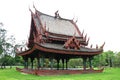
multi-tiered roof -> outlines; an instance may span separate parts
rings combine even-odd
[[[55,54],[61,54],[80,55],[78,56],[87,55],[95,55],[99,54],[103,51],[103,47],[104,43],[100,48],[87,48],[86,46],[88,45],[89,39],[87,39],[87,35],[84,36],[83,32],[82,34],[81,32],[76,24],[73,20],[65,19],[60,17],[58,12],[55,13],[55,16],[51,16],[38,11],[37,9],[35,12],[35,14],[31,12],[32,16],[31,23],[30,35],[28,41],[29,41],[28,46],[29,50],[26,51],[19,54],[17,55],[27,55],[32,54],[31,51],[33,51],[37,49],[41,51],[50,52],[54,53]]]
[[[73,20],[67,19],[62,18],[59,14],[57,10],[55,13],[55,16],[51,16],[43,13],[35,9],[35,13],[33,13],[30,9],[31,13],[31,24],[30,33],[28,41],[28,50],[25,49],[25,51],[17,51],[18,54],[16,55],[22,56],[25,62],[25,68],[28,68],[28,58],[32,59],[31,60],[31,66],[33,69],[33,62],[34,58],[37,58],[38,62],[38,68],[43,67],[44,59],[45,58],[49,58],[51,61],[51,69],[53,66],[53,60],[54,58],[57,62],[57,69],[59,69],[59,63],[61,59],[63,64],[63,70],[64,68],[64,59],[66,62],[66,70],[68,66],[67,67],[68,61],[72,58],[82,58],[83,60],[83,67],[86,74],[86,64],[87,58],[89,61],[90,71],[87,72],[97,72],[93,70],[92,67],[91,61],[95,55],[101,54],[103,51],[103,47],[105,43],[101,46],[100,47],[96,46],[96,48],[92,48],[92,46],[89,48],[87,47],[89,42],[89,37],[88,39],[86,34],[85,36],[83,31],[81,34],[81,32],[76,24]],[[37,74],[42,71],[39,71],[39,69]],[[71,71],[66,72],[69,73],[67,72],[71,73]],[[101,72],[103,69],[100,71]],[[80,71],[76,72],[77,73]],[[26,70],[25,71],[26,73]],[[35,73],[36,75],[36,72]]]

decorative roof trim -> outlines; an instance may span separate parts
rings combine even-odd
[[[93,56],[98,54],[102,54],[100,53],[104,50],[102,48],[98,49],[96,50],[98,51],[92,52],[94,51],[90,52],[86,51],[87,52],[75,50],[66,50],[68,49],[64,50],[58,49],[48,48],[38,44],[39,43],[35,43],[33,47],[34,48],[32,48],[28,50],[17,54],[17,55],[22,56],[30,54],[35,50],[38,50],[36,49],[41,50],[46,52],[50,52],[60,54],[66,54],[80,56],[89,55]],[[88,49],[90,49],[89,47]],[[91,48],[91,50],[92,50],[92,49]]]

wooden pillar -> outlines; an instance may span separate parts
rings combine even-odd
[[[31,61],[31,69],[33,69],[33,64],[34,58],[32,56]]]
[[[28,68],[28,58],[25,56],[23,56],[24,62],[24,68]]]
[[[38,56],[37,60],[38,66],[37,66],[39,70],[40,66],[40,58]]]
[[[26,68],[26,60],[24,60],[24,68]]]
[[[66,71],[68,68],[68,63],[69,59],[66,58]]]
[[[64,71],[64,58],[62,58],[62,68]]]
[[[91,70],[92,68],[92,57],[89,57],[89,66]]]
[[[90,70],[92,68],[91,59],[91,57],[89,57],[89,64]]]
[[[26,67],[28,70],[28,57],[26,60]]]
[[[40,66],[40,55],[39,53],[37,59],[38,66],[37,66],[39,70]]]
[[[57,70],[59,70],[59,65],[60,59],[57,59]]]
[[[86,65],[87,57],[83,57],[83,70],[86,70]]]
[[[53,58],[50,58],[50,65],[52,71],[53,68]]]
[[[41,66],[41,58],[39,58],[39,69]]]
[[[43,69],[44,65],[44,56],[42,56],[41,59],[40,64],[41,62],[41,69]]]
[[[24,61],[24,65],[23,63],[24,67],[25,68],[26,68],[25,57],[25,56],[22,57]]]

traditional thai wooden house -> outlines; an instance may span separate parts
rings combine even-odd
[[[88,48],[87,46],[89,41],[89,37],[88,39],[86,34],[85,36],[83,31],[82,34],[78,27],[74,21],[69,19],[65,19],[61,17],[60,16],[57,10],[55,13],[55,16],[51,16],[43,13],[35,9],[35,13],[33,13],[30,9],[31,13],[31,24],[30,33],[28,41],[28,50],[16,52],[18,56],[22,56],[24,60],[25,64],[24,63],[25,69],[28,69],[28,58],[30,58],[31,62],[31,69],[33,69],[33,61],[35,58],[37,59],[38,67],[39,70],[37,70],[40,74],[40,70],[43,69],[44,65],[44,58],[48,58],[50,61],[51,69],[53,69],[53,59],[55,59],[57,63],[57,70],[60,71],[59,68],[59,63],[61,59],[63,66],[62,70],[66,68],[67,71],[68,67],[68,61],[73,58],[82,58],[83,60],[83,70],[81,71],[90,72],[95,72],[95,70],[93,70],[91,61],[93,58],[95,56],[102,53],[103,52],[103,48],[104,44],[100,47],[92,48],[93,47]],[[86,60],[87,62],[88,60],[90,69],[88,71],[86,68]],[[67,73],[68,73],[73,72],[71,70],[69,71],[69,69]],[[22,70],[17,68],[17,70]],[[81,70],[77,72],[78,74]],[[22,71],[25,72],[25,70]],[[64,65],[65,63],[65,67]]]

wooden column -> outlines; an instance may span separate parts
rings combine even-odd
[[[52,71],[53,68],[53,58],[50,58],[50,65]]]
[[[62,58],[62,68],[64,71],[64,58]]]
[[[57,59],[57,70],[59,70],[59,65],[60,59]]]
[[[33,69],[33,62],[34,58],[32,56],[31,58],[31,69]]]
[[[25,56],[22,57],[24,61],[24,65],[23,63],[24,67],[25,68],[26,68],[25,57]]]
[[[23,56],[24,62],[24,68],[28,68],[28,58],[25,56]]]
[[[40,54],[38,54],[37,60],[38,66],[38,70],[40,67]]]
[[[66,58],[66,71],[68,68],[68,63],[69,59]]]
[[[28,57],[26,60],[26,67],[28,70]]]
[[[91,70],[92,68],[92,57],[89,57],[89,66]]]
[[[44,65],[44,56],[42,56],[41,59],[40,64],[41,62],[41,69],[43,69]]]
[[[83,57],[83,70],[86,70],[86,65],[87,57]]]
[[[37,60],[38,66],[37,66],[39,70],[40,66],[40,58],[38,56]]]

